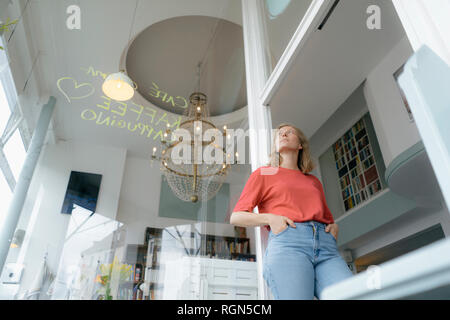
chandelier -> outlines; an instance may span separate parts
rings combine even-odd
[[[216,137],[224,138],[227,134],[225,125],[223,134],[209,119],[210,115],[207,105],[207,96],[200,92],[193,92],[190,97],[190,103],[183,116],[184,121],[180,125],[178,129],[184,129],[183,133],[189,134],[190,139],[185,139],[185,135],[178,137],[171,129],[168,123],[162,142],[162,150],[160,158],[156,156],[156,147],[153,148],[152,161],[157,158],[160,162],[160,168],[164,175],[168,184],[176,196],[180,199],[187,202],[207,201],[214,197],[220,189],[231,167],[230,160],[230,155],[226,153],[225,149],[222,144],[216,141]],[[205,149],[207,154],[211,154],[211,150],[218,154],[214,161],[205,161],[203,157]],[[204,133],[209,130],[215,130],[210,139],[205,138]],[[182,160],[180,164],[178,153],[175,149],[183,151]],[[167,138],[169,134],[173,134],[169,142]],[[173,158],[173,153],[177,154],[177,159]],[[183,153],[187,150],[187,154]]]

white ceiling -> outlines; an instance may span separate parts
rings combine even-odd
[[[162,21],[152,25],[137,36],[133,41],[127,53],[126,64],[127,73],[139,86],[138,91],[151,103],[170,112],[182,114],[185,110],[186,102],[194,91],[201,91],[207,95],[210,115],[215,116],[230,113],[247,105],[245,78],[245,69],[243,35],[242,27],[226,20],[202,16],[183,16]],[[171,99],[164,93],[157,93],[158,89],[180,98]],[[198,66],[201,62],[200,77],[200,83],[198,77]]]
[[[103,80],[100,73],[93,77],[93,70],[109,73],[117,72],[123,62],[131,34],[131,39],[151,26],[176,17],[201,16],[225,19],[233,27],[242,25],[240,0],[193,0],[189,1],[171,0],[140,0],[135,23],[133,23],[134,1],[112,0],[85,0],[69,1],[39,0],[30,3],[30,36],[36,51],[41,53],[37,61],[41,86],[46,93],[56,96],[58,100],[55,121],[55,132],[58,139],[75,140],[127,148],[130,154],[141,157],[149,157],[153,146],[159,146],[159,138],[155,138],[155,133],[166,128],[166,120],[173,124],[178,119],[175,109],[173,113],[146,101],[139,93],[127,107],[126,113],[123,105],[113,104],[114,114],[98,106],[105,106],[106,100],[102,96],[101,87]],[[315,33],[304,51],[296,60],[289,74],[271,103],[273,126],[288,119],[310,136],[317,130],[364,79],[368,73],[404,35],[403,31],[390,1],[378,1],[382,11],[382,30],[371,31],[366,28],[366,8],[373,0],[342,0],[323,30]],[[214,111],[218,114],[235,110],[234,112],[212,118],[220,129],[225,123],[230,128],[241,127],[247,120],[247,107],[242,108],[242,86],[240,86],[239,102]],[[111,121],[125,121],[119,125],[131,123],[131,128],[140,121],[154,130],[150,138],[122,128],[96,124],[101,111],[103,118],[109,113]],[[68,30],[66,26],[66,8],[72,4],[80,5],[82,12],[81,30]],[[168,54],[155,61],[160,70],[170,70],[172,56]],[[81,115],[86,109],[95,110],[96,120],[82,120]],[[165,81],[161,88],[170,87],[171,72],[154,77]],[[188,88],[179,89],[174,85],[169,93],[175,97]],[[140,118],[136,112],[138,104],[147,107]],[[226,101],[220,94],[213,93],[212,101]],[[192,73],[187,71],[195,60],[191,56],[190,65],[182,73],[188,72],[192,83]],[[160,54],[171,44],[162,42]],[[220,86],[214,84],[213,92],[220,90]],[[86,111],[85,116],[92,116],[91,111]],[[228,90],[237,92],[237,86]],[[180,66],[177,60],[176,69]]]
[[[322,30],[317,30],[308,41],[305,47],[296,59],[284,82],[271,101],[272,118],[273,128],[282,122],[288,121],[299,127],[308,137],[312,136],[364,80],[370,72],[384,57],[405,35],[403,28],[398,18],[391,1],[356,0],[341,0]],[[366,12],[368,6],[376,3],[381,9],[381,30],[369,30],[366,26],[366,20],[369,16]]]
[[[147,101],[138,93],[126,106],[113,102],[106,111],[108,101],[102,97],[103,74],[109,74],[119,71],[123,58],[132,39],[150,26],[175,17],[203,16],[223,19],[235,28],[241,28],[240,1],[230,0],[195,0],[191,1],[163,0],[139,0],[136,17],[133,22],[136,1],[110,0],[78,0],[74,2],[67,1],[39,0],[32,1],[28,9],[30,14],[30,36],[37,52],[41,52],[37,62],[43,90],[50,95],[57,97],[57,107],[55,111],[54,126],[56,137],[63,140],[74,140],[126,148],[131,155],[148,158],[154,146],[160,147],[160,138],[157,133],[166,129],[167,121],[173,126],[179,118],[178,114],[163,109]],[[239,105],[228,106],[229,110],[234,112],[211,118],[220,129],[225,123],[230,128],[239,127],[246,122],[248,108],[242,108],[242,99]],[[69,30],[66,26],[67,6],[77,4],[81,9],[81,30]],[[165,66],[167,71],[175,76],[170,55],[166,54],[165,61],[154,61],[158,64]],[[174,97],[179,95],[177,88],[173,86],[168,93]],[[195,76],[190,73],[186,77],[191,85]],[[109,116],[109,126],[103,121]],[[204,39],[203,48],[210,39]],[[82,113],[86,119],[95,119],[90,121],[82,119]],[[167,49],[168,44],[160,44]],[[165,75],[161,74],[161,79],[165,80]],[[145,130],[144,124],[150,129]],[[143,107],[143,113],[138,114]]]

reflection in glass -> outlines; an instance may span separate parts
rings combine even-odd
[[[24,144],[20,135],[20,131],[16,128],[15,132],[8,141],[4,147],[4,152],[7,159],[12,172],[16,180],[17,181],[26,158],[26,153],[25,149]]]
[[[270,59],[272,63],[272,69],[275,67],[295,32],[310,6],[313,0],[265,0],[265,18],[267,29],[268,43],[270,51]]]
[[[238,235],[234,237],[227,237],[201,233],[202,222],[184,225],[176,225],[163,228],[147,227],[145,235],[144,245],[127,244],[126,263],[137,266],[132,268],[137,270],[138,266],[144,271],[137,276],[133,276],[133,293],[129,294],[127,299],[140,300],[150,300],[185,299],[189,300],[214,299],[257,299],[257,287],[255,255],[250,253],[249,239]],[[137,255],[132,253],[138,251]]]
[[[120,286],[124,280],[127,266],[118,262],[123,260],[123,247],[125,239],[125,231],[123,224],[99,214],[95,214],[75,204],[70,220],[58,269],[56,278],[51,286],[49,291],[52,300],[79,300],[116,299]]]
[[[291,2],[293,0],[266,0],[266,3],[267,9],[270,19],[275,19],[281,14],[284,12]]]

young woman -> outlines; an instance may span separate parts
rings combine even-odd
[[[269,165],[258,168],[251,174],[231,215],[230,224],[246,227],[255,226],[265,226],[269,231],[268,243],[263,260],[263,276],[275,299],[313,300],[314,296],[319,299],[324,288],[348,278],[353,275],[337,249],[338,228],[326,203],[322,184],[319,179],[309,173],[315,167],[310,157],[309,142],[301,130],[287,123],[283,123],[276,130]],[[259,214],[253,212],[254,206],[258,206]]]

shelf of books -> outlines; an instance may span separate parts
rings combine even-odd
[[[342,194],[343,208],[347,211],[364,202],[382,189],[378,171],[375,162],[374,154],[368,136],[364,118],[362,118],[339,139],[335,142],[333,146],[336,168],[338,172],[340,189]]]

